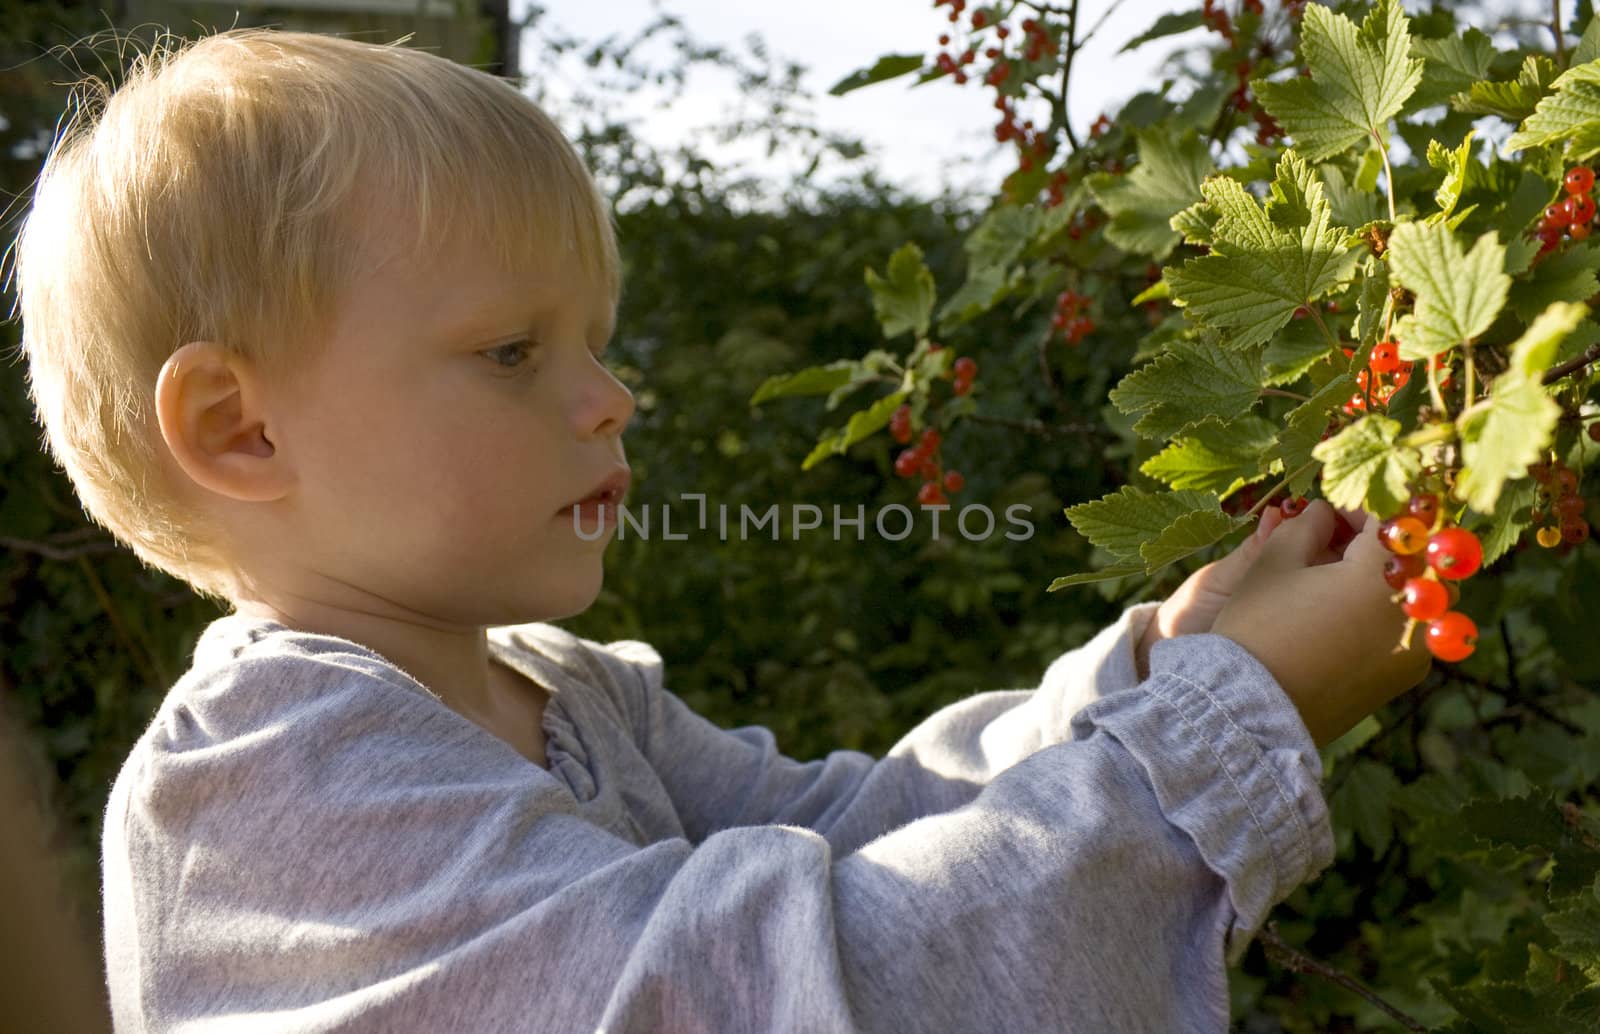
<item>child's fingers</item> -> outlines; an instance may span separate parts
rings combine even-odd
[[[1285,522],[1273,532],[1263,548],[1258,563],[1272,568],[1287,569],[1311,566],[1319,562],[1318,558],[1327,552],[1337,518],[1332,506],[1322,499],[1316,499],[1298,516]]]

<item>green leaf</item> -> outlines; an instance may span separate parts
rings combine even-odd
[[[1112,580],[1146,573],[1143,561],[1114,564],[1097,570],[1056,577],[1045,590],[1051,592],[1070,586]]]
[[[1038,231],[1039,211],[1035,206],[1002,205],[992,209],[966,239],[963,246],[967,254],[967,282],[940,308],[939,317],[942,326],[954,322],[966,322],[987,311],[1005,297],[1020,279],[1012,268]]]
[[[1147,566],[1147,573],[1154,573],[1164,567],[1216,543],[1247,522],[1244,518],[1233,517],[1223,512],[1213,499],[1209,507],[1182,515],[1152,541],[1147,542],[1141,547],[1140,554]]]
[[[1258,478],[1261,453],[1273,443],[1276,437],[1276,427],[1263,417],[1247,414],[1226,424],[1212,419],[1202,423],[1141,464],[1140,472],[1160,480],[1175,489],[1191,489],[1225,494],[1238,483]]]
[[[1274,464],[1279,465],[1282,473],[1288,474],[1305,467],[1313,458],[1313,451],[1321,441],[1331,413],[1353,394],[1357,386],[1351,375],[1341,373],[1329,381],[1308,400],[1290,411],[1274,445],[1262,454],[1261,473],[1272,473]],[[1289,484],[1289,491],[1295,494],[1304,494],[1316,473],[1314,469],[1306,469]]]
[[[1301,53],[1312,75],[1281,82],[1254,80],[1250,86],[1266,111],[1293,137],[1295,149],[1311,161],[1324,160],[1368,138],[1381,139],[1386,135],[1388,120],[1398,113],[1421,79],[1425,61],[1410,56],[1409,22],[1397,0],[1379,0],[1358,30],[1351,20],[1315,3],[1307,6],[1302,20]]]
[[[914,54],[881,56],[871,68],[858,70],[843,78],[828,91],[831,96],[841,96],[854,90],[916,71],[923,66],[923,56]]]
[[[877,400],[870,406],[852,415],[844,429],[824,432],[813,449],[802,462],[801,470],[808,470],[832,455],[844,453],[850,446],[864,439],[887,425],[893,413],[909,394],[905,391],[898,391]]]
[[[1464,255],[1452,231],[1440,224],[1408,223],[1397,226],[1391,235],[1387,254],[1393,278],[1417,296],[1414,311],[1395,325],[1395,336],[1400,344],[1401,358],[1412,360],[1424,359],[1477,337],[1490,327],[1504,304],[1511,279],[1504,273],[1505,253],[1493,231],[1479,238],[1470,252]]]
[[[1532,55],[1525,59],[1516,81],[1474,83],[1467,91],[1452,98],[1452,105],[1456,110],[1472,114],[1495,115],[1513,122],[1518,122],[1530,116],[1549,91],[1559,71],[1553,62],[1542,55]]]
[[[1387,514],[1399,510],[1410,495],[1409,484],[1420,471],[1420,460],[1415,449],[1395,444],[1402,426],[1397,421],[1374,414],[1368,414],[1333,437],[1318,444],[1312,451],[1313,457],[1323,462],[1322,492],[1333,506],[1345,509],[1365,508],[1372,513]]]
[[[1125,175],[1098,173],[1089,177],[1088,183],[1097,201],[1111,216],[1105,227],[1106,237],[1123,250],[1164,259],[1181,238],[1171,225],[1171,219],[1198,199],[1202,180],[1216,169],[1205,142],[1192,130],[1176,138],[1164,126],[1138,133],[1139,162]]]
[[[838,360],[822,366],[814,366],[792,373],[769,376],[758,388],[748,403],[753,406],[775,398],[794,396],[807,396],[827,394],[851,382],[862,365],[857,360]]]
[[[1600,152],[1600,59],[1569,69],[1554,80],[1554,92],[1544,98],[1505,144],[1512,151],[1563,142],[1567,143],[1566,159],[1570,161],[1582,161]]]
[[[1594,241],[1574,242],[1545,258],[1528,276],[1513,283],[1509,295],[1509,305],[1523,322],[1529,321],[1554,303],[1563,301],[1576,302],[1584,301],[1600,292],[1600,281],[1595,274],[1600,268],[1600,247]]]
[[[1425,75],[1412,100],[1420,106],[1442,103],[1453,94],[1466,91],[1476,82],[1488,79],[1495,52],[1492,40],[1477,28],[1469,28],[1466,32],[1438,39],[1413,39],[1411,51],[1425,61]]]
[[[1430,139],[1426,158],[1430,165],[1445,172],[1445,178],[1435,193],[1435,201],[1439,205],[1441,217],[1448,218],[1454,211],[1466,182],[1471,162],[1473,131],[1469,131],[1458,148],[1453,151]]]
[[[1179,13],[1170,13],[1162,15],[1147,31],[1135,37],[1123,46],[1118,53],[1126,53],[1154,40],[1169,37],[1201,27],[1203,23],[1202,13],[1196,10]]]
[[[1211,416],[1227,422],[1247,412],[1260,396],[1261,349],[1227,350],[1208,340],[1176,342],[1168,352],[1127,375],[1109,394],[1110,401],[1124,414],[1143,413],[1134,430],[1145,437],[1161,438],[1174,436]]]
[[[1591,18],[1582,36],[1569,61],[1569,67],[1583,65],[1600,57],[1600,18]]]
[[[1389,299],[1389,280],[1388,265],[1370,256],[1363,265],[1363,275],[1357,304],[1356,339],[1358,346],[1369,350],[1379,340],[1383,325],[1383,315]]]
[[[1292,384],[1318,363],[1330,358],[1330,349],[1326,338],[1313,320],[1307,318],[1291,321],[1267,346],[1262,358],[1264,369],[1262,380],[1268,387]]]
[[[1110,553],[1118,564],[1138,563],[1140,571],[1147,567],[1140,552],[1146,543],[1155,541],[1185,515],[1200,512],[1222,513],[1215,495],[1194,491],[1151,493],[1125,484],[1117,493],[1065,509],[1064,513],[1075,529],[1092,544]]]
[[[1460,424],[1463,466],[1457,480],[1457,493],[1474,509],[1484,514],[1494,513],[1496,501],[1506,480],[1522,477],[1528,466],[1537,461],[1547,448],[1561,409],[1541,384],[1542,373],[1549,367],[1561,342],[1588,314],[1584,305],[1557,302],[1539,316],[1513,346],[1509,366],[1493,382],[1491,395]]]
[[[1515,547],[1531,524],[1530,511],[1535,501],[1537,487],[1530,478],[1508,482],[1501,492],[1496,506],[1487,526],[1477,531],[1483,548],[1482,567],[1486,568]]]
[[[875,311],[888,339],[910,330],[918,338],[926,337],[936,293],[933,276],[924,263],[922,250],[914,243],[908,242],[897,250],[889,260],[887,280],[881,277],[870,266],[865,273],[866,281],[872,292]]]
[[[1168,274],[1175,304],[1185,307],[1191,317],[1204,325],[1234,329],[1230,344],[1240,348],[1265,342],[1288,321],[1296,309],[1336,287],[1356,261],[1347,230],[1331,225],[1331,210],[1319,181],[1294,151],[1286,151],[1278,165],[1271,198],[1264,209],[1237,181],[1215,175],[1201,185],[1207,204],[1216,213],[1211,254],[1189,260]]]
[[[1329,803],[1333,821],[1343,827],[1353,829],[1358,838],[1370,848],[1375,856],[1382,856],[1392,842],[1394,829],[1392,812],[1396,793],[1401,786],[1391,768],[1361,757],[1352,762],[1350,772]]]

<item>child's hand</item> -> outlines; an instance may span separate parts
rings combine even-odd
[[[1192,574],[1166,599],[1148,624],[1136,650],[1138,673],[1142,680],[1148,670],[1149,651],[1157,640],[1182,635],[1212,632],[1215,620],[1255,561],[1274,529],[1288,520],[1278,506],[1268,506],[1261,513],[1256,531],[1226,556],[1204,566]],[[1347,544],[1365,524],[1367,517],[1364,511],[1336,510],[1345,526],[1335,528],[1336,533],[1326,549],[1311,561],[1314,565],[1340,559]]]
[[[1389,553],[1378,540],[1378,521],[1366,517],[1340,558],[1328,560],[1339,513],[1319,499],[1260,546],[1255,561],[1237,583],[1210,630],[1233,639],[1264,664],[1294,703],[1318,747],[1337,738],[1370,713],[1423,680],[1432,659],[1419,633],[1402,649],[1401,638],[1407,622],[1382,575]]]

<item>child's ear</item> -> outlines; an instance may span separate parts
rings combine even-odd
[[[197,341],[183,345],[162,365],[156,385],[155,400],[161,434],[177,465],[199,486],[230,499],[251,502],[273,501],[286,495],[294,480],[286,458],[278,453],[266,430],[265,396],[260,378],[254,377],[246,359],[211,342]]]

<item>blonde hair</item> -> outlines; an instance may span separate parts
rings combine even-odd
[[[72,481],[85,511],[148,564],[185,581],[203,596],[237,601],[242,582],[216,524],[183,499],[154,414],[155,381],[165,360],[188,340],[212,340],[248,359],[262,375],[286,384],[332,323],[339,300],[378,235],[376,207],[415,215],[410,259],[445,241],[471,238],[510,264],[572,257],[617,302],[621,278],[613,215],[577,153],[550,118],[512,83],[420,50],[303,32],[244,27],[189,41],[164,36],[132,64],[118,89],[92,76],[73,85],[70,117],[52,145],[14,245],[16,281],[29,388],[49,453]]]

